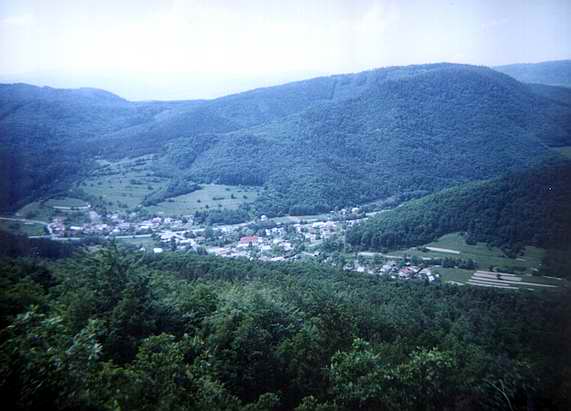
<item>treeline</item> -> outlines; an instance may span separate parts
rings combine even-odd
[[[146,195],[142,203],[145,206],[152,206],[157,204],[170,198],[182,195],[191,193],[200,189],[201,186],[191,181],[186,180],[182,179],[177,179],[170,182],[165,189],[158,190]]]
[[[10,259],[1,261],[0,322],[0,392],[4,406],[16,410],[63,409],[112,410],[365,410],[542,409],[569,409],[568,385],[571,368],[571,300],[568,293],[515,293],[471,287],[437,286],[385,281],[373,276],[342,272],[312,264],[267,264],[185,254],[141,255],[110,248],[53,263]]]
[[[486,182],[472,183],[454,188],[410,202],[389,212],[383,213],[348,230],[347,241],[357,248],[383,250],[414,246],[430,242],[447,233],[459,231],[465,232],[467,243],[484,242],[500,247],[513,257],[526,245],[534,245],[546,248],[563,249],[571,243],[571,162],[557,161],[529,170]]]
[[[0,257],[18,257],[25,256],[29,257],[53,259],[69,257],[81,247],[87,242],[52,241],[48,239],[31,239],[23,235],[15,235],[6,231],[0,230]]]
[[[237,224],[245,222],[251,219],[250,213],[244,208],[237,209],[217,209],[200,211],[196,211],[193,218],[195,224],[204,224],[208,225],[219,224]]]

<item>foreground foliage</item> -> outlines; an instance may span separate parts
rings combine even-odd
[[[344,273],[317,265],[269,264],[178,254],[143,256],[111,248],[50,263],[26,259],[2,261],[0,364],[0,392],[4,402],[15,409],[164,410],[356,410],[525,409],[529,405],[539,408],[568,409],[571,365],[568,348],[571,343],[571,299],[563,294],[514,293],[461,287],[389,282],[370,276]]]

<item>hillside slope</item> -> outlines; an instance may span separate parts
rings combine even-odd
[[[549,154],[546,144],[563,145],[570,141],[569,107],[556,101],[539,96],[529,87],[489,69],[469,66],[440,65],[435,68],[395,79],[377,81],[358,97],[349,100],[315,106],[301,113],[258,127],[231,133],[180,139],[165,149],[163,162],[192,178],[229,184],[264,184],[268,188],[258,203],[260,211],[268,214],[317,212],[378,199],[401,192],[418,190],[433,191],[461,182],[497,176],[506,170],[522,168]]]
[[[546,165],[485,182],[471,183],[443,191],[408,203],[391,211],[382,214],[354,227],[347,235],[347,242],[359,248],[380,250],[414,246],[428,243],[447,233],[459,231],[466,231],[468,240],[488,242],[515,252],[524,245],[536,245],[542,247],[564,249],[571,246],[571,161],[558,161]]]
[[[31,199],[39,197],[49,191],[66,187],[92,165],[93,156],[86,152],[86,143],[98,139],[103,135],[138,124],[157,121],[161,114],[166,117],[167,113],[190,109],[201,102],[132,103],[103,90],[91,89],[57,89],[20,84],[8,85],[0,84],[0,173],[3,177],[0,181],[0,210],[11,209]]]
[[[384,68],[361,73],[325,77],[247,92],[208,101],[154,102],[132,103],[104,91],[91,89],[59,90],[21,85],[1,85],[0,90],[0,162],[5,179],[0,184],[0,210],[13,209],[25,202],[65,188],[94,167],[94,159],[100,157],[111,159],[156,153],[156,171],[197,182],[264,185],[265,189],[256,206],[259,212],[271,214],[315,212],[381,198],[405,191],[434,191],[460,182],[493,177],[506,170],[526,167],[551,153],[547,146],[571,145],[571,109],[564,95],[520,83],[505,75],[484,67],[447,64]]]
[[[511,76],[519,81],[526,83],[539,83],[549,85],[571,87],[571,60],[561,60],[559,61],[553,61],[530,64],[514,64],[494,67],[494,69]]]

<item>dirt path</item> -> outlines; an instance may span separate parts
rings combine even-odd
[[[457,255],[461,252],[456,250],[443,248],[435,247],[424,247],[427,249],[431,251],[437,252],[448,253]]]

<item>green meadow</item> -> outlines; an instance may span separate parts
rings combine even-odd
[[[147,207],[148,210],[155,213],[162,213],[166,215],[188,215],[198,211],[217,209],[236,209],[242,204],[254,201],[258,194],[256,188],[250,187],[231,186],[212,184],[203,184],[201,189],[193,192],[168,199],[154,206]]]

